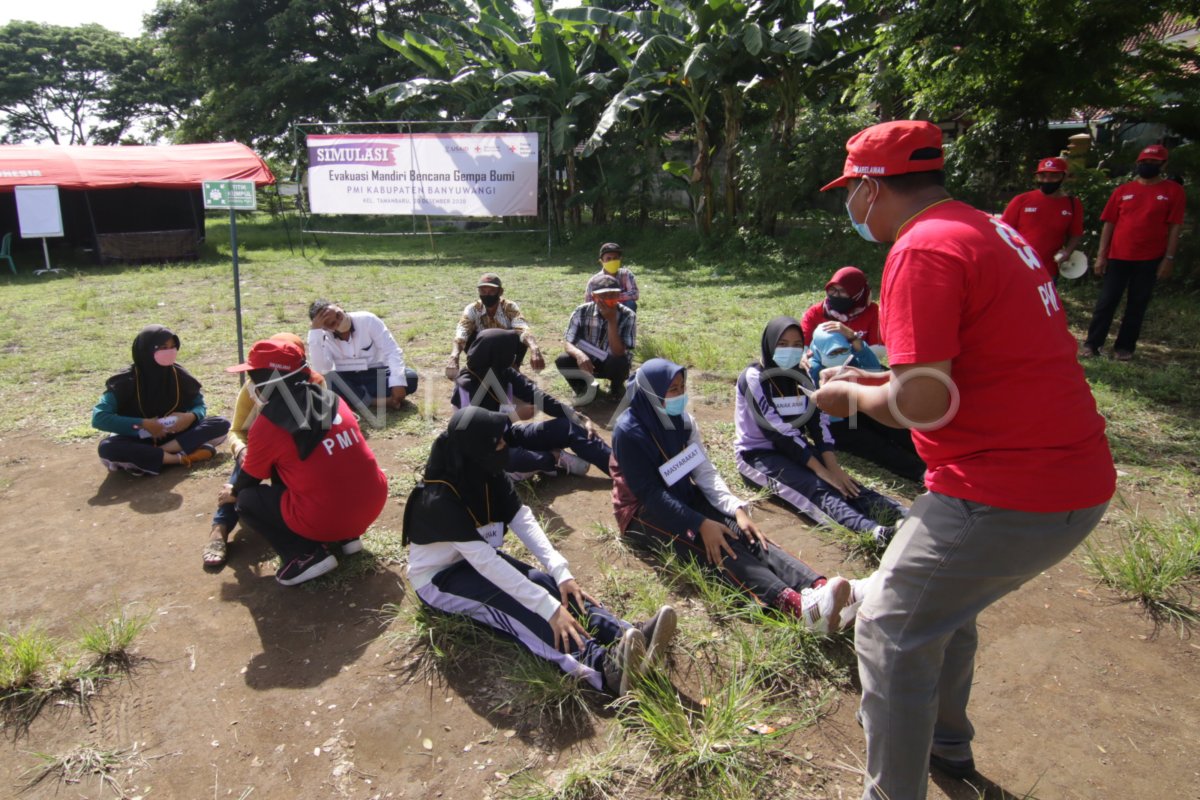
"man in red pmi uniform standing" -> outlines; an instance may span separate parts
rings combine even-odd
[[[1172,271],[1185,211],[1186,193],[1178,183],[1165,179],[1161,174],[1168,157],[1168,149],[1161,145],[1150,145],[1142,150],[1137,160],[1137,177],[1114,190],[1101,216],[1104,224],[1094,270],[1104,281],[1080,355],[1086,358],[1097,356],[1107,336],[1122,295],[1128,290],[1126,308],[1114,345],[1114,357],[1120,361],[1131,361],[1156,281],[1168,279]]]
[[[1083,210],[1081,200],[1066,194],[1063,187],[1068,167],[1066,160],[1058,157],[1049,157],[1039,160],[1035,173],[1037,189],[1017,195],[1008,205],[1002,216],[1002,220],[1017,230],[1038,254],[1042,264],[1056,281],[1059,273],[1059,264],[1072,254],[1082,238],[1083,228]]]
[[[931,123],[905,120],[874,125],[850,138],[843,175],[824,188],[846,187],[851,225],[868,241],[893,242],[882,277],[881,321],[892,369],[877,374],[843,367],[823,373],[815,404],[837,417],[864,412],[887,426],[911,428],[917,452],[927,464],[927,493],[917,498],[883,557],[856,619],[856,644],[862,688],[860,715],[868,742],[864,799],[924,800],[930,764],[956,778],[974,775],[973,729],[967,715],[977,641],[976,618],[987,607],[1068,555],[1098,524],[1115,489],[1115,473],[1101,418],[1085,378],[1052,279],[1031,247],[1008,225],[950,197],[945,189],[940,129]]]

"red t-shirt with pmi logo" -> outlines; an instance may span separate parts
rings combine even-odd
[[[1018,511],[1050,513],[1087,508],[1109,500],[1115,489],[1115,471],[1099,412],[1076,355],[1077,348],[1052,280],[1030,245],[1012,227],[963,203],[952,201],[933,206],[904,229],[887,256],[881,291],[882,326],[892,366],[948,361],[959,404],[956,413],[941,428],[912,432],[917,451],[927,465],[927,488],[953,497]]]
[[[387,499],[387,481],[364,437],[351,410],[344,399],[338,398],[338,409],[331,428],[309,457],[301,461],[291,434],[262,415],[255,420],[249,432],[243,469],[249,474],[258,477],[270,477],[276,474],[287,488],[282,497],[281,509],[284,520],[292,531],[306,538],[318,541],[337,541],[360,537],[382,511]]]
[[[1016,229],[1038,254],[1044,266],[1053,278],[1058,275],[1058,265],[1052,258],[1063,246],[1068,238],[1081,235],[1083,230],[1083,220],[1082,205],[1078,198],[1067,196],[1048,196],[1039,190],[1033,190],[1016,196],[1009,204],[1002,216],[1003,221]]]
[[[1114,227],[1107,258],[1136,261],[1161,259],[1166,253],[1169,226],[1183,223],[1186,199],[1184,188],[1172,180],[1162,180],[1151,185],[1133,181],[1120,185],[1111,195],[1101,216],[1102,221],[1113,223]]]

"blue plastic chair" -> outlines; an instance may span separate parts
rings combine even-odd
[[[15,264],[11,256],[11,250],[12,232],[5,234],[0,244],[0,260],[7,260],[9,266],[13,274],[16,275],[17,271]]]

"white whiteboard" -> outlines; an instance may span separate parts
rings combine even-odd
[[[21,237],[26,238],[63,237],[64,233],[58,187],[54,186],[14,186]]]

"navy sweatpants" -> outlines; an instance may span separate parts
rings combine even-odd
[[[466,616],[517,642],[531,653],[554,663],[565,672],[586,681],[595,689],[615,694],[616,687],[605,687],[603,668],[607,645],[617,640],[630,625],[599,605],[587,602],[581,611],[572,600],[571,611],[585,626],[592,635],[580,649],[565,653],[555,648],[553,630],[547,621],[505,593],[477,572],[465,559],[438,573],[430,583],[416,591],[426,605],[439,611]],[[555,597],[559,597],[558,586],[551,576],[499,551],[499,556]]]
[[[823,577],[806,564],[785,551],[781,546],[773,545],[765,550],[739,528],[735,520],[723,514],[704,500],[694,509],[708,518],[722,522],[737,535],[736,539],[726,538],[738,558],[732,559],[724,554],[718,573],[734,585],[748,592],[756,599],[768,606],[775,606],[779,595],[788,587],[799,592]],[[710,567],[702,538],[697,531],[682,530],[652,509],[641,506],[623,533],[640,546],[652,550],[668,544],[680,558],[698,561]]]
[[[218,445],[223,442],[230,428],[230,422],[218,416],[207,416],[188,429],[174,436],[170,436],[157,441],[119,434],[107,437],[99,443],[98,454],[100,459],[111,471],[126,470],[136,474],[160,474],[163,464],[163,451],[161,445],[172,440],[178,442],[183,453],[191,453],[204,444]]]
[[[754,450],[735,455],[738,471],[756,485],[769,488],[772,492],[820,525],[826,525],[833,522],[857,532],[869,532],[880,523],[877,516],[886,511],[898,515],[906,513],[905,507],[893,499],[861,486],[859,497],[848,499],[806,467],[775,451]]]
[[[527,472],[550,471],[555,469],[556,459],[552,451],[569,449],[605,474],[609,474],[610,447],[602,439],[591,439],[584,427],[563,417],[543,421],[513,425],[508,434],[510,450],[508,470],[512,472]]]

